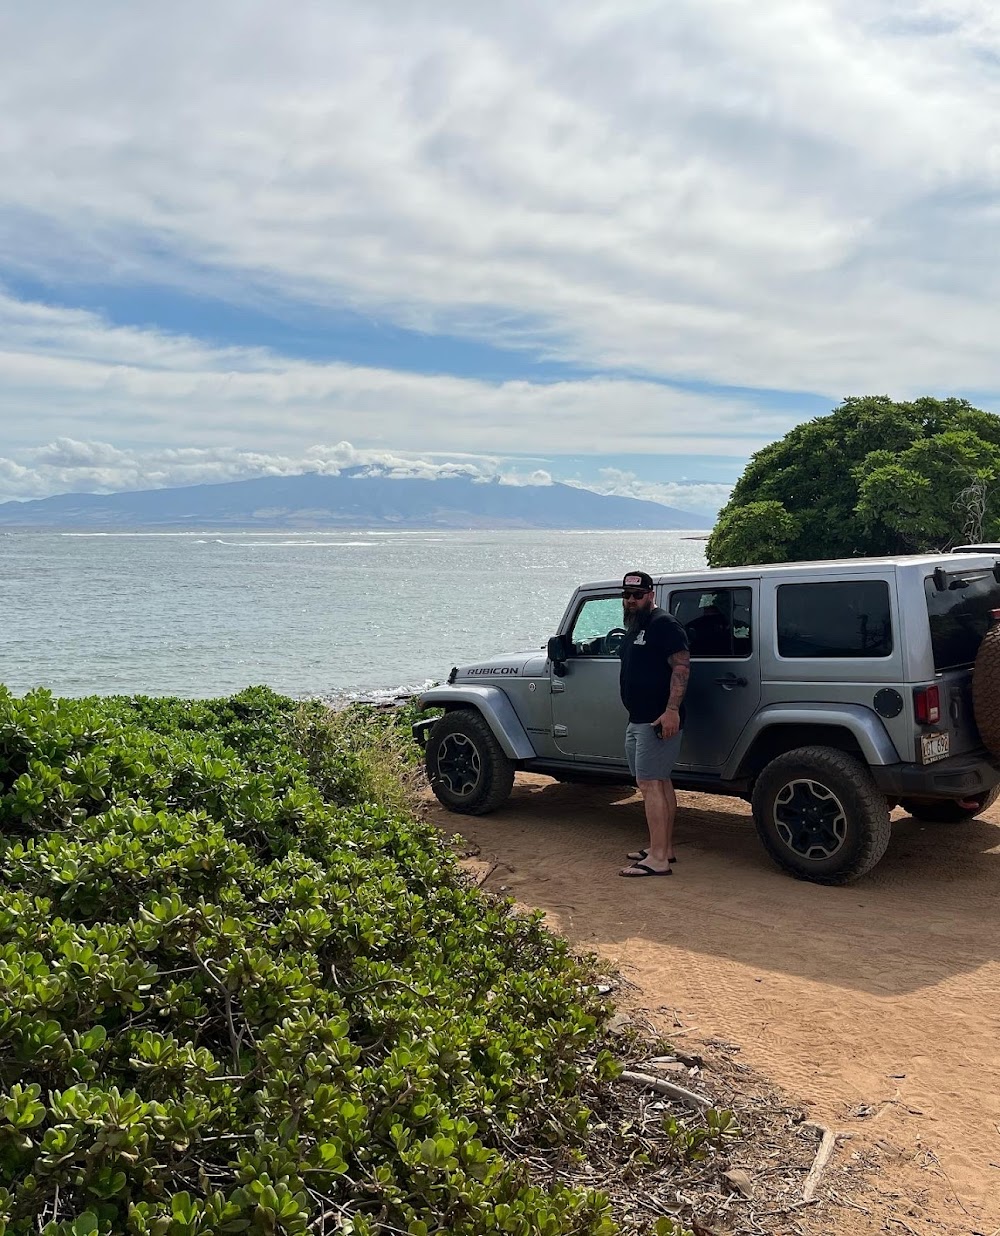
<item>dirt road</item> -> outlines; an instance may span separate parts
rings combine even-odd
[[[488,884],[547,912],[551,925],[579,947],[608,957],[638,986],[664,1035],[684,1033],[684,1043],[717,1036],[740,1046],[741,1058],[779,1085],[815,1119],[854,1134],[845,1147],[870,1153],[882,1166],[864,1202],[871,1214],[846,1210],[839,1232],[902,1231],[994,1236],[1000,1228],[1000,811],[964,825],[922,825],[897,811],[889,851],[872,874],[848,888],[827,888],[794,880],[775,869],[757,842],[746,803],[692,794],[681,794],[674,877],[626,882],[615,875],[626,851],[645,841],[641,801],[633,791],[560,785],[542,777],[520,776],[509,806],[482,820],[432,810],[446,832],[461,832],[497,865]]]

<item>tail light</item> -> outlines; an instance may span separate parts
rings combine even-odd
[[[937,684],[914,690],[914,708],[916,720],[923,724],[937,724],[940,720],[941,713],[940,706],[940,692]]]

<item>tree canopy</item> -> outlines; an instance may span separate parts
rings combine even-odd
[[[785,437],[753,455],[709,537],[706,554],[712,566],[904,553],[947,548],[964,540],[995,539],[1000,531],[1000,418],[961,399],[923,399],[898,403],[887,396],[849,397],[830,414],[795,427]]]

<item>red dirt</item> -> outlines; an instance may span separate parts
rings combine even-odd
[[[1000,981],[1000,809],[962,825],[922,825],[897,810],[889,851],[871,875],[843,889],[796,881],[775,868],[758,844],[746,803],[682,793],[677,826],[677,863],[673,878],[625,882],[616,876],[626,850],[645,843],[642,803],[633,791],[567,786],[536,776],[519,776],[510,804],[490,817],[475,819],[448,814],[432,802],[429,810],[447,834],[459,832],[497,864],[487,886],[545,911],[551,926],[581,950],[597,952],[622,969],[664,1035],[682,1045],[716,1037],[740,1046],[742,1060],[772,1080],[819,1122],[854,1135],[840,1150],[830,1178],[852,1161],[880,1164],[858,1201],[870,1213],[843,1207],[836,1227],[826,1213],[824,1232],[856,1236],[869,1232],[932,1232],[939,1236],[1000,1233]]]

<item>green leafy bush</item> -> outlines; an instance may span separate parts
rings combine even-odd
[[[614,1074],[614,1061],[597,1043],[605,1011],[579,962],[539,922],[468,887],[432,828],[402,811],[370,749],[386,747],[394,722],[362,711],[335,723],[320,705],[301,705],[258,687],[222,701],[190,702],[141,698],[67,701],[37,691],[20,700],[0,688],[0,1232],[150,1234],[335,1232],[595,1234],[615,1231],[602,1196],[532,1183],[520,1151],[575,1141],[586,1128],[585,1085]]]

